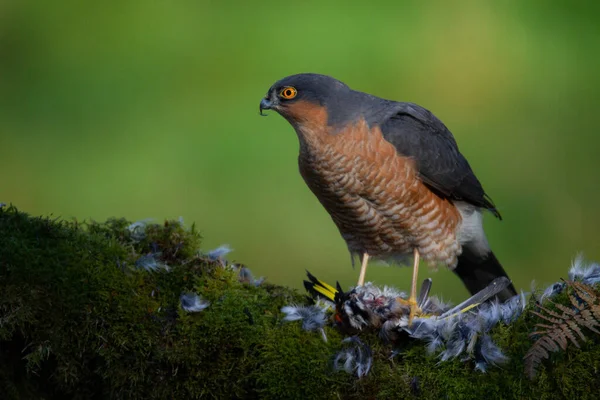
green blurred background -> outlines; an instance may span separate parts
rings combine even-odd
[[[247,264],[256,275],[265,275],[271,282],[301,287],[305,267],[327,281],[353,285],[359,272],[351,268],[345,245],[327,214],[306,187],[297,170],[298,141],[291,127],[274,112],[267,118],[258,117],[258,103],[275,79],[298,72],[317,72],[335,76],[354,88],[387,98],[415,102],[429,108],[448,125],[485,188],[502,211],[504,222],[486,216],[486,229],[492,247],[518,287],[528,290],[533,279],[540,285],[564,278],[572,258],[580,251],[589,259],[600,260],[599,156],[600,96],[600,7],[598,2],[433,2],[334,2],[129,1],[100,3],[56,0],[51,2],[0,1],[0,201],[11,202],[29,213],[102,220],[115,215],[131,219],[184,217],[187,223],[196,222],[205,237],[205,250],[226,242],[236,250],[229,257]],[[436,292],[456,302],[467,294],[460,281],[447,271],[428,272],[424,267],[420,276],[432,275]],[[373,266],[367,275],[370,280],[409,289],[410,269]]]

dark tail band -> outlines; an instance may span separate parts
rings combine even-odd
[[[472,295],[480,291],[486,287],[495,279],[499,277],[509,277],[491,250],[486,257],[482,257],[474,253],[465,245],[462,255],[458,259],[458,264],[453,272],[460,277],[464,284]],[[499,301],[504,301],[516,295],[517,293],[512,283],[496,296]]]

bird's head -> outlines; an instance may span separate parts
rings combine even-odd
[[[310,122],[318,118],[331,118],[331,113],[342,100],[347,98],[352,91],[347,85],[329,76],[310,73],[287,76],[273,84],[260,103],[260,112],[262,116],[264,110],[273,110],[280,114],[294,125]]]

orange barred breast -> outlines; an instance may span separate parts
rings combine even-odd
[[[331,216],[347,244],[351,252],[360,254],[366,252],[371,256],[382,258],[398,257],[411,254],[414,248],[418,249],[423,259],[433,264],[441,264],[454,267],[461,252],[461,246],[457,238],[457,232],[461,222],[460,213],[450,201],[437,196],[419,179],[414,160],[398,155],[393,145],[384,139],[379,127],[369,128],[364,120],[333,132],[327,125],[327,114],[323,107],[308,105],[313,109],[303,109],[301,115],[310,115],[305,124],[295,124],[301,144],[299,159],[300,172],[309,187]]]

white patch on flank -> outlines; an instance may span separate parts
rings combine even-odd
[[[461,245],[468,247],[472,251],[481,256],[487,255],[490,250],[488,242],[483,229],[483,217],[480,209],[470,204],[456,200],[455,205],[460,213],[462,218],[462,222],[458,232],[457,237]]]

